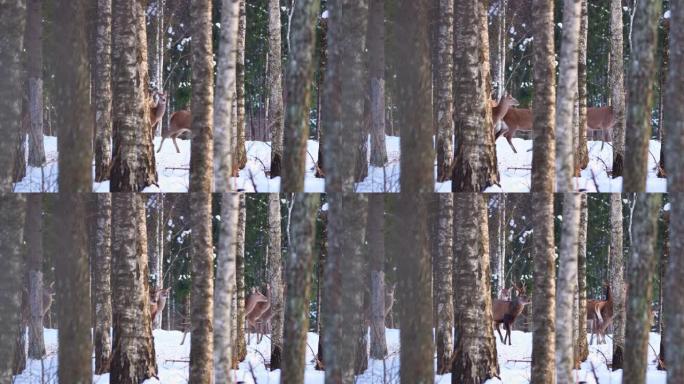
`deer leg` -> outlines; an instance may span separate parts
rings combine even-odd
[[[508,345],[512,345],[511,334],[511,324],[509,323],[505,323],[506,331],[506,336],[508,340]]]
[[[500,337],[501,342],[504,343],[505,343],[505,342],[500,330],[500,323],[496,323],[496,329]]]
[[[158,154],[161,150],[164,142],[166,138],[167,137],[162,137],[162,141],[161,141],[159,149],[158,148],[157,152]]]
[[[176,137],[172,137],[172,140],[178,154],[179,152],[180,154],[180,150],[178,146],[176,141]]]
[[[517,154],[517,151],[512,142],[512,133],[514,132],[509,131],[507,133],[506,131],[505,137],[508,142],[510,147],[512,148],[513,152]]]

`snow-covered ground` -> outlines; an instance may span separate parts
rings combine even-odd
[[[190,338],[181,346],[182,333],[177,331],[164,331],[158,330],[154,332],[159,381],[153,378],[145,383],[186,384],[188,380]],[[532,349],[532,334],[513,330],[512,337],[513,346],[502,345],[497,337],[497,349],[501,380],[493,379],[487,383],[528,384],[530,379],[530,364]],[[269,337],[264,337],[258,345],[253,334],[249,339],[247,359],[240,364],[240,369],[234,372],[238,380],[250,384],[278,383],[280,378],[280,370],[270,372],[264,364],[270,359],[270,346]],[[382,383],[399,383],[399,329],[387,329],[386,334],[389,355],[385,360],[370,360],[368,370],[357,378],[356,382],[361,384]],[[581,369],[576,371],[577,382],[585,381],[589,384],[597,384],[594,375],[599,378],[599,383],[621,383],[622,370],[611,372],[605,362],[611,357],[612,345],[608,337],[608,344],[591,346],[589,359],[581,365]],[[26,371],[15,379],[14,384],[28,384],[41,383],[41,371],[45,383],[57,383],[57,330],[45,329],[47,356],[42,362],[37,360],[30,360]],[[308,332],[308,346],[306,356],[306,364],[305,383],[322,384],[324,380],[324,372],[314,370],[313,355],[318,343],[318,334]],[[660,334],[651,333],[648,361],[647,384],[664,384],[666,380],[666,373],[655,369],[655,351],[659,348]],[[435,383],[451,383],[450,374],[436,376]],[[94,376],[93,383],[109,383],[108,375]]]
[[[519,153],[515,154],[502,136],[497,142],[497,156],[502,185],[489,188],[486,192],[529,192],[531,183],[532,141],[518,138],[512,139]],[[181,152],[177,154],[172,143],[166,143],[162,151],[156,155],[159,185],[146,188],[144,192],[187,192],[189,183],[190,140],[177,140]],[[280,177],[271,179],[265,174],[270,167],[270,142],[248,141],[246,145],[248,162],[246,167],[240,173],[240,177],[232,180],[236,189],[248,192],[277,192],[280,187]],[[589,192],[619,192],[622,187],[622,178],[613,179],[607,174],[612,165],[612,147],[610,143],[603,144],[599,141],[589,141],[590,165],[581,173],[581,177],[575,179],[578,190],[585,190]],[[400,138],[393,136],[386,136],[388,163],[383,167],[369,167],[369,176],[355,187],[358,192],[398,192],[400,183]],[[15,185],[15,192],[55,192],[57,188],[57,141],[55,137],[45,137],[47,164],[41,168],[29,167],[25,179]],[[318,142],[309,139],[307,149],[305,188],[306,192],[324,192],[325,186],[324,179],[314,177],[314,164],[318,157]],[[660,141],[651,140],[649,154],[647,188],[647,192],[666,192],[666,179],[657,178],[655,168],[660,155]],[[448,192],[451,188],[451,182],[436,183],[436,192]],[[105,192],[109,190],[109,182],[94,183],[94,191]],[[154,139],[155,149],[158,149],[161,138]]]

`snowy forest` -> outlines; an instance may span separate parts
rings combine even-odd
[[[416,187],[423,192],[677,192],[683,185],[680,88],[684,62],[680,56],[684,13],[668,0],[361,0],[352,2],[339,0],[76,0],[65,3],[52,0],[13,0],[0,15],[2,65],[0,103],[2,141],[0,186],[7,192],[188,192],[395,192]]]
[[[7,219],[0,232],[0,376],[2,383],[428,383],[680,383],[684,373],[684,285],[682,200],[659,194],[561,194],[541,202],[537,194],[217,194],[198,212],[198,194],[118,194],[19,194],[0,197],[0,213]]]

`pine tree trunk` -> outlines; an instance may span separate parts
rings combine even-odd
[[[38,194],[29,194],[28,199],[26,217],[27,222],[26,225],[27,259],[30,316],[29,329],[29,342],[28,357],[34,359],[40,359],[44,357],[46,352],[45,348],[43,328],[43,310],[44,306],[43,299],[44,282],[42,269],[43,263],[43,256],[42,195]]]
[[[627,283],[630,288],[627,303],[627,311],[626,321],[630,326],[625,329],[625,351],[623,379],[623,383],[628,384],[644,383],[646,379],[649,334],[652,317],[651,306],[653,282],[657,257],[655,252],[658,233],[658,212],[661,207],[661,194],[637,194],[630,237],[630,255],[628,264]]]
[[[316,42],[315,23],[319,13],[320,5],[319,1],[294,2],[290,27],[290,38],[289,57],[286,72],[286,80],[287,104],[284,144],[283,175],[281,191],[286,192],[304,192],[304,180],[306,169],[307,149],[309,134],[310,108],[312,101],[312,87],[314,71],[314,64],[313,60]]]
[[[212,190],[213,144],[213,121],[212,123],[214,97],[213,86],[212,15],[212,2],[208,0],[192,0],[191,12],[193,16],[191,25],[193,42],[192,47],[192,92],[191,105],[193,138],[191,142],[190,183],[189,191],[196,192],[208,193]],[[199,201],[205,202],[211,198],[203,196]]]
[[[42,21],[42,0],[28,0],[27,35],[26,43],[28,76],[29,100],[30,119],[29,146],[28,166],[41,167],[45,162],[45,153],[43,141],[43,81],[42,77],[43,61],[42,38],[43,34]]]
[[[533,20],[534,52],[534,67],[533,71],[534,95],[532,112],[533,116],[533,138],[532,181],[531,192],[538,192],[551,193],[554,187],[555,175],[555,130],[554,126],[555,106],[554,22],[553,18],[554,12],[554,3],[544,0],[533,0],[533,6],[536,15]],[[537,376],[537,380],[542,380],[543,376]],[[535,377],[533,368],[533,378]],[[552,380],[550,375],[548,380]],[[553,372],[553,368],[549,372]]]
[[[123,0],[113,3],[112,16],[112,97],[113,138],[113,157],[110,186],[111,192],[137,192],[157,182],[156,165],[150,125],[149,107],[150,99],[148,88],[149,78],[147,60],[147,44],[144,9],[140,0]]]
[[[684,71],[684,52],[676,47],[684,41],[684,8],[678,4],[671,4],[671,16],[669,36],[669,57],[668,80],[664,92],[664,129],[669,137],[675,138],[684,136],[684,111],[681,107],[684,103],[684,95],[681,91],[680,85]],[[679,140],[668,140],[660,143],[665,146],[665,156],[668,160],[667,168],[668,186],[668,191],[670,194],[684,192],[684,161],[681,156],[684,150],[684,144]]]
[[[0,193],[7,193],[12,191],[12,183],[16,151],[15,145],[21,141],[22,118],[23,82],[23,51],[26,16],[26,0],[15,0],[5,4],[0,20],[0,33],[3,37],[0,41],[0,52],[3,52],[3,65],[0,65],[0,78],[3,79],[4,86],[0,87],[0,114],[5,120],[0,127],[0,134],[3,138],[0,153]],[[0,377],[6,378],[3,373],[0,369]]]
[[[55,19],[60,20],[70,20],[70,23],[56,23],[54,34],[60,36],[61,48],[55,51],[55,80],[57,84],[55,97],[56,103],[58,132],[59,170],[59,191],[65,193],[88,192],[92,191],[92,125],[89,100],[90,86],[86,34],[86,0],[74,0],[55,8]]]
[[[578,327],[579,332],[576,336],[578,341],[578,357],[575,365],[578,366],[580,362],[585,361],[589,355],[587,339],[587,316],[586,312],[587,294],[587,225],[588,219],[587,194],[583,193],[581,197],[578,240],[578,290],[579,294],[578,313],[578,318],[579,322]]]
[[[214,285],[213,278],[212,220],[212,195],[208,193],[193,193],[190,197],[192,238],[192,286],[191,291],[192,303],[191,322],[192,326],[191,337],[189,382],[198,383],[210,383],[212,379],[213,367],[212,361],[213,351],[213,318],[212,314]],[[206,143],[211,143],[208,137]],[[211,103],[207,104],[211,110]],[[198,109],[193,109],[194,114]],[[197,141],[197,136],[193,141]]]
[[[451,378],[452,383],[474,384],[482,383],[491,378],[498,377],[499,371],[495,341],[492,326],[482,326],[482,319],[492,319],[492,304],[490,292],[489,249],[486,202],[483,194],[454,194],[454,217],[462,216],[458,226],[454,225],[454,305],[458,315],[455,319],[454,355]]]
[[[245,141],[245,131],[246,127],[245,116],[245,52],[246,30],[246,0],[240,0],[238,31],[238,41],[236,69],[237,77],[236,89],[237,109],[237,133],[235,143],[236,148],[234,154],[234,160],[237,164],[238,169],[243,169],[246,165],[247,161]]]
[[[214,301],[214,354],[213,358],[214,366],[214,383],[233,383],[231,371],[232,363],[232,353],[231,349],[233,345],[232,326],[232,301],[236,284],[236,246],[238,233],[239,195],[223,193],[221,203],[221,221],[218,246]]]
[[[575,364],[574,350],[573,346],[576,340],[573,334],[575,292],[577,288],[578,280],[577,274],[578,270],[578,240],[580,205],[580,195],[575,193],[564,193],[563,198],[562,229],[559,256],[558,283],[556,290],[556,354],[555,358],[556,366],[556,380],[560,383],[572,383],[574,379],[573,369]]]
[[[268,225],[269,231],[268,254],[268,279],[270,286],[270,310],[273,315],[271,322],[271,362],[270,366],[271,370],[280,369],[283,347],[283,324],[284,320],[283,305],[283,296],[284,292],[282,266],[281,245],[281,217],[280,194],[268,194]]]
[[[371,143],[370,150],[370,165],[377,167],[383,167],[387,162],[387,153],[385,139],[385,0],[370,0],[367,36],[368,56],[370,92],[370,114],[371,132],[370,139]]]
[[[284,128],[283,109],[283,97],[282,74],[281,33],[280,0],[269,0],[268,3],[268,40],[269,47],[268,52],[267,87],[268,91],[268,123],[271,140],[271,159],[270,178],[281,176],[281,171],[283,151],[283,132]]]
[[[437,374],[450,373],[453,349],[452,331],[454,324],[453,289],[452,279],[453,255],[453,194],[437,194],[438,204],[437,231],[437,248],[434,262],[436,271],[434,284],[434,293],[436,297],[437,309],[437,328],[435,337],[437,353]]]
[[[454,41],[454,0],[439,0],[439,12],[437,46],[438,54],[437,59],[435,101],[436,106],[437,142],[436,146],[437,154],[437,181],[445,181],[450,179],[453,154],[452,138],[453,134],[453,111],[454,107],[453,92],[453,75],[454,67],[453,63]]]
[[[559,73],[564,74],[559,77],[558,92],[556,102],[556,145],[557,149],[556,164],[556,191],[563,193],[574,192],[573,178],[575,171],[573,136],[573,121],[576,97],[578,90],[578,39],[580,24],[581,0],[564,0],[562,37]]]
[[[368,249],[368,254],[371,277],[370,327],[370,356],[372,359],[383,360],[387,355],[387,346],[385,334],[385,243],[384,235],[385,229],[385,220],[384,216],[385,206],[384,202],[385,196],[382,194],[371,194],[367,196],[369,200],[368,211],[368,229],[367,233]]]
[[[581,0],[580,27],[578,46],[579,51],[578,70],[578,110],[579,114],[578,119],[578,136],[576,157],[576,176],[578,176],[581,170],[586,169],[589,162],[588,153],[587,130],[587,41],[588,19],[588,9],[587,0]]]
[[[311,295],[314,258],[313,250],[315,241],[316,227],[316,212],[319,206],[320,196],[316,194],[305,194],[301,193],[295,195],[291,212],[290,223],[289,251],[286,258],[286,274],[288,290],[288,294],[285,311],[284,338],[284,344],[286,348],[283,355],[281,382],[294,383],[304,383],[305,359],[307,348],[307,332],[309,328],[309,299]]]
[[[13,382],[13,362],[16,332],[20,324],[22,311],[22,281],[24,273],[24,263],[22,253],[22,241],[26,203],[25,195],[13,194],[0,194],[0,216],[7,219],[0,229],[0,284],[0,324],[4,325],[0,329],[0,382],[9,383]]]
[[[654,101],[653,85],[655,81],[655,73],[656,69],[655,56],[657,52],[658,40],[658,20],[661,15],[662,1],[655,0],[638,2],[633,26],[632,45],[629,68],[628,91],[629,107],[627,113],[625,152],[631,154],[625,157],[625,170],[623,186],[623,192],[645,192],[648,170],[649,148],[651,133],[651,118]]]
[[[110,330],[112,325],[112,299],[111,278],[112,246],[111,242],[112,228],[112,196],[108,194],[97,194],[96,240],[95,253],[92,267],[93,273],[93,298],[95,305],[94,333],[95,355],[95,374],[109,373],[110,369],[110,362],[112,350]]]
[[[90,279],[86,223],[87,214],[85,202],[87,195],[72,193],[60,193],[56,201],[59,225],[58,232],[57,251],[54,255],[54,260],[56,287],[57,316],[59,320],[59,339],[58,374],[59,382],[66,383],[91,383],[93,375],[91,353],[92,349],[91,334]]]
[[[97,5],[96,36],[95,40],[96,48],[93,82],[93,102],[95,110],[95,181],[100,182],[110,179],[110,170],[112,159],[111,139],[112,135],[112,71],[112,0],[98,0]]]
[[[620,194],[610,194],[610,219],[611,233],[610,256],[610,292],[613,297],[613,347],[612,366],[613,370],[622,369],[625,344],[625,331],[626,327],[625,318],[625,297],[626,288],[624,283],[623,232],[622,198]]]
[[[455,42],[454,77],[455,82],[454,91],[455,96],[454,104],[459,106],[455,114],[455,128],[457,133],[452,182],[452,192],[480,192],[491,186],[498,184],[499,180],[493,131],[491,109],[489,105],[490,95],[489,50],[488,46],[487,13],[485,4],[479,1],[467,0],[455,7]]]
[[[246,211],[246,199],[245,194],[240,194],[238,224],[236,244],[236,288],[237,292],[236,299],[236,326],[237,330],[235,338],[236,340],[233,352],[234,356],[233,361],[233,368],[236,369],[238,362],[243,361],[246,357],[247,352],[246,348],[245,331],[245,233]]]
[[[112,194],[112,276],[113,344],[111,367],[111,380],[120,383],[139,383],[158,374],[154,346],[151,329],[149,294],[147,279],[148,274],[147,245],[145,226],[145,205],[140,194]]]
[[[532,196],[536,204],[533,214],[534,246],[534,295],[532,299],[532,311],[534,315],[532,349],[531,381],[537,383],[553,383],[555,370],[554,364],[555,344],[554,332],[555,328],[555,261],[554,238],[554,216],[553,211],[554,195],[550,193],[537,193]],[[549,189],[553,185],[545,181],[544,186]],[[536,136],[535,143],[540,139]],[[548,105],[553,109],[552,104]]]
[[[680,194],[672,194],[671,202],[670,239],[670,246],[671,254],[669,258],[669,264],[666,276],[665,289],[667,293],[667,301],[664,306],[664,312],[666,328],[664,336],[668,347],[666,358],[669,382],[675,382],[684,376],[684,316],[682,316],[682,308],[684,308],[684,285],[681,278],[684,274],[684,260],[681,256],[684,249],[684,222],[680,219],[684,214],[684,196]],[[681,19],[681,7],[672,10],[676,20]],[[673,23],[673,30],[681,30],[681,27],[676,27]]]

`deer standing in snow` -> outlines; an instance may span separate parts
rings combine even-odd
[[[606,291],[606,300],[587,300],[587,320],[591,329],[590,345],[593,343],[594,335],[596,335],[598,344],[605,344],[605,332],[610,324],[612,323],[613,315],[613,298],[610,290],[610,286],[606,283],[605,287]]]
[[[159,148],[157,152],[161,151],[165,139],[171,138],[176,149],[176,153],[181,153],[176,141],[176,138],[183,134],[191,131],[192,116],[190,111],[186,110],[181,110],[172,114],[167,130],[162,130],[162,140]]]
[[[165,113],[166,109],[166,105],[167,97],[165,93],[155,92],[155,95],[153,103],[150,107],[150,117],[151,129],[154,130],[156,125],[160,123]]]
[[[508,345],[511,345],[511,334],[512,326],[515,320],[524,309],[525,305],[529,304],[530,302],[525,292],[525,285],[523,284],[520,286],[514,286],[517,293],[516,297],[512,300],[506,300],[494,299],[492,305],[493,321],[502,343],[506,344],[506,339],[508,339]],[[500,331],[500,325],[504,323],[504,328],[507,336],[503,337]]]
[[[171,287],[167,287],[169,288],[159,290],[152,292],[152,298],[150,304],[151,321],[154,322],[156,318],[157,314],[161,313],[165,307],[167,299],[168,299],[169,293]]]

